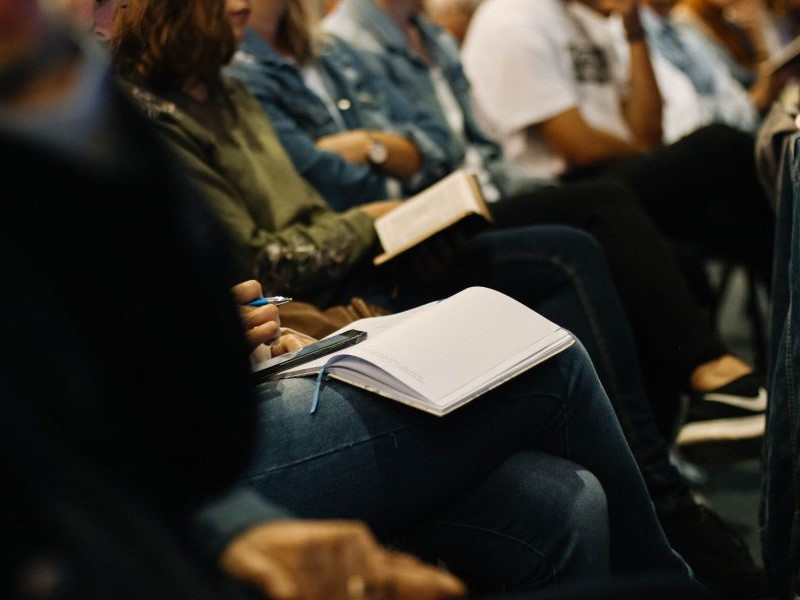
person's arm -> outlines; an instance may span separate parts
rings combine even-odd
[[[571,108],[542,122],[538,127],[543,137],[553,151],[563,157],[567,164],[573,167],[585,166],[599,161],[633,155],[641,153],[643,149],[636,145],[607,132],[593,127],[585,121],[578,108]]]
[[[387,175],[363,160],[349,160],[338,148],[319,146],[315,143],[315,133],[299,123],[297,116],[288,107],[282,95],[284,91],[275,78],[271,78],[258,64],[235,61],[226,72],[244,83],[267,115],[282,145],[300,175],[313,186],[333,209],[341,211],[389,196]],[[366,152],[366,140],[362,140],[352,157],[361,156]],[[343,132],[344,137],[351,132]]]
[[[387,151],[386,160],[381,164],[372,166],[383,174],[400,178],[407,178],[412,176],[419,170],[422,160],[421,154],[413,142],[403,136],[396,133],[384,131],[356,129],[320,137],[314,143],[319,149],[337,153],[349,163],[366,165],[370,165],[370,147],[372,143],[377,142],[383,145]]]
[[[340,214],[332,211],[322,203],[309,206],[304,219],[279,231],[269,231],[258,225],[237,191],[209,165],[197,141],[184,133],[181,127],[162,120],[159,128],[172,149],[182,161],[188,177],[208,203],[212,211],[224,225],[233,243],[234,254],[238,261],[241,273],[259,273],[259,279],[268,291],[277,289],[287,293],[318,289],[338,279],[371,250],[376,239],[373,223],[374,217],[360,207]]]
[[[437,181],[459,166],[463,158],[460,143],[454,143],[452,132],[447,124],[418,103],[414,103],[401,88],[384,75],[382,70],[375,70],[375,60],[371,61],[362,51],[337,38],[332,37],[330,56],[324,59],[340,72],[346,69],[358,75],[350,81],[359,100],[358,107],[364,127],[369,130],[377,130],[401,136],[411,142],[421,156],[420,164],[417,171],[406,177],[404,182],[413,193]]]
[[[527,134],[540,135],[548,146],[571,167],[583,166],[607,159],[632,155],[642,151],[638,146],[589,123],[579,111],[580,97],[570,66],[564,57],[567,51],[559,37],[551,32],[543,22],[535,31],[508,13],[490,28],[482,30],[480,20],[474,35],[470,35],[462,52],[466,72],[472,82],[474,99],[493,130],[500,136],[508,136],[523,131]],[[509,93],[507,86],[510,81],[514,82],[513,93]],[[492,39],[492,44],[480,43],[488,40]]]
[[[623,113],[634,137],[634,144],[641,150],[649,150],[661,144],[663,138],[662,123],[662,114],[663,102],[651,62],[644,29],[640,20],[638,0],[605,0],[621,17],[628,42],[630,57],[630,87],[628,96],[623,104]]]

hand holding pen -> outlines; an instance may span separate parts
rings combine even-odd
[[[231,290],[235,301],[239,308],[239,313],[251,350],[255,349],[262,344],[270,345],[281,336],[281,328],[278,306],[288,299],[277,300],[276,297],[270,298],[262,298],[263,293],[260,283],[254,280],[249,280],[235,285]]]

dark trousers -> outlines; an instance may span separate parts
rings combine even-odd
[[[635,194],[641,205],[662,233],[670,238],[695,244],[711,256],[741,261],[753,266],[768,281],[771,271],[774,218],[756,174],[753,136],[725,125],[712,125],[703,128],[670,145],[659,148],[645,155],[613,160],[570,172],[563,177],[564,182],[584,181],[600,177],[609,178],[628,186]]]
[[[710,324],[706,314],[698,304],[682,273],[671,248],[642,207],[635,194],[626,187],[616,182],[596,182],[541,189],[528,195],[504,200],[491,206],[497,224],[502,227],[538,223],[556,223],[574,226],[592,234],[604,250],[612,276],[632,329],[646,378],[653,377],[668,383],[678,391],[687,387],[691,373],[699,365],[725,353],[725,349]]]
[[[542,225],[535,227],[492,229],[476,236],[464,246],[452,266],[433,280],[423,284],[402,286],[389,294],[371,269],[354,273],[341,293],[343,300],[357,295],[397,310],[407,308],[450,295],[468,286],[485,286],[507,294],[573,332],[584,344],[606,389],[659,512],[668,513],[693,503],[687,485],[669,461],[666,441],[657,429],[650,401],[645,391],[636,349],[626,317],[608,269],[604,254],[592,236],[575,228],[556,225]]]

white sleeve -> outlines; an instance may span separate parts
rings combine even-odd
[[[560,46],[556,39],[541,28],[537,30],[530,27],[530,23],[514,23],[508,18],[500,22],[490,23],[473,22],[463,50],[464,67],[473,87],[473,98],[482,116],[496,135],[506,136],[546,120],[565,111],[578,106],[578,98],[573,79],[564,55],[569,49]]]

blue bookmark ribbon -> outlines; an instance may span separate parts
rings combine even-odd
[[[324,382],[328,375],[329,367],[340,359],[345,357],[341,355],[334,355],[326,361],[320,370],[317,376],[309,414],[315,414],[319,406],[322,389]]]

